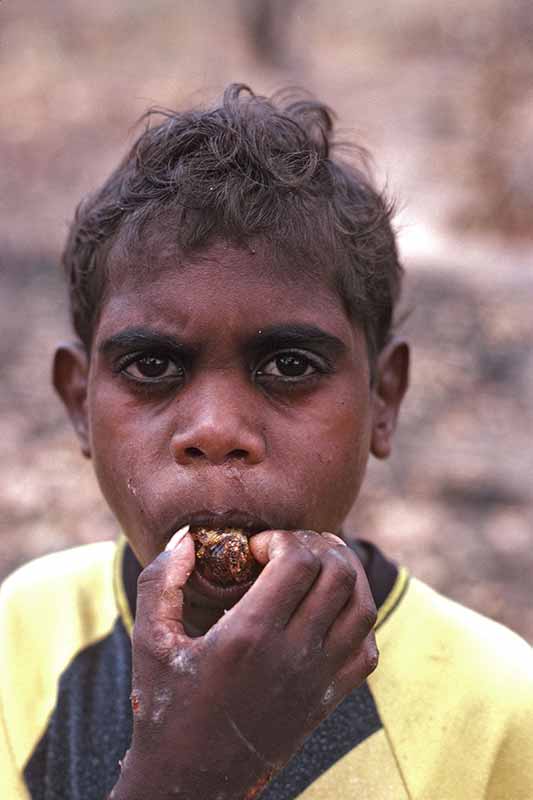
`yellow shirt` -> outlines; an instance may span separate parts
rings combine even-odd
[[[301,750],[261,796],[268,800],[477,800],[533,800],[533,650],[511,631],[439,595],[401,569],[391,591],[379,611],[376,632],[381,664],[365,685],[351,694],[315,732]],[[131,724],[129,705],[132,619],[125,596],[121,567],[125,544],[98,543],[48,556],[26,565],[7,579],[0,592],[0,798],[7,800],[60,800],[102,800],[117,779],[118,763],[129,743]]]

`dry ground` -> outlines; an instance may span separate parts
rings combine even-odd
[[[103,177],[123,149],[135,118],[151,101],[174,106],[199,88],[217,89],[229,80],[244,79],[263,90],[294,82],[308,86],[338,110],[343,129],[357,129],[402,199],[401,241],[409,276],[405,302],[412,312],[403,329],[413,342],[412,386],[400,424],[396,452],[388,464],[372,464],[364,497],[349,519],[349,530],[377,541],[414,572],[448,594],[508,624],[533,641],[533,486],[533,357],[531,216],[524,216],[531,198],[531,57],[522,57],[520,31],[509,46],[496,33],[504,4],[486,0],[482,17],[476,15],[476,3],[457,3],[449,10],[413,0],[384,4],[382,15],[353,10],[352,3],[339,2],[334,16],[323,3],[297,3],[284,64],[260,63],[233,2],[220,3],[218,16],[200,3],[194,12],[182,2],[69,3],[27,1],[23,7],[7,0],[0,7],[0,74],[2,79],[0,261],[2,275],[0,360],[2,379],[0,402],[1,481],[0,577],[22,562],[43,552],[114,535],[115,525],[99,497],[88,463],[83,462],[49,384],[49,364],[54,342],[69,332],[56,259],[74,203]]]

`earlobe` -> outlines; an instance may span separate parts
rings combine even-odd
[[[410,357],[408,344],[395,338],[384,349],[381,353],[378,360],[376,379],[373,394],[373,421],[371,441],[371,452],[376,458],[385,459],[390,455],[392,448],[392,440],[396,427],[400,406],[408,386]]]
[[[87,355],[85,349],[81,343],[61,344],[56,350],[53,363],[53,384],[66,409],[79,441],[82,453],[87,458],[91,457],[89,438],[87,404],[88,372],[89,367]]]

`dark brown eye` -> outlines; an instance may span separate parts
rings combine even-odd
[[[181,377],[183,373],[182,368],[169,358],[164,356],[159,356],[155,354],[149,354],[138,357],[124,368],[124,372],[131,377],[139,381],[154,381]]]
[[[310,366],[308,359],[298,355],[288,354],[284,354],[276,357],[275,362],[277,368],[282,375],[289,377],[300,377],[307,373]]]
[[[293,353],[282,353],[276,356],[266,363],[259,371],[260,374],[274,377],[289,378],[297,378],[306,377],[320,370],[311,362],[311,360],[302,354],[295,352]]]
[[[155,356],[147,356],[140,359],[136,362],[136,367],[143,376],[152,378],[156,377],[160,377],[165,374],[169,364],[169,360]]]

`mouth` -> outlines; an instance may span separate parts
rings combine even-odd
[[[250,553],[248,539],[253,535],[271,527],[267,521],[247,512],[233,509],[225,512],[197,511],[180,517],[175,523],[175,529],[188,524],[195,543],[196,565],[189,582],[190,588],[204,597],[220,602],[225,606],[233,604],[245,594],[259,574],[261,568]]]
[[[213,530],[238,529],[248,538],[255,534],[264,530],[268,530],[273,527],[270,523],[253,514],[240,510],[234,509],[222,512],[202,510],[183,514],[174,520],[172,527],[168,530],[167,541],[178,530],[186,525],[190,525],[192,529],[204,528]]]
[[[243,597],[255,581],[251,580],[241,583],[235,583],[231,585],[221,585],[212,581],[204,575],[196,568],[191,575],[186,587],[186,595],[192,600],[192,604],[200,607],[206,605],[214,608],[219,607],[226,609],[230,608]]]

